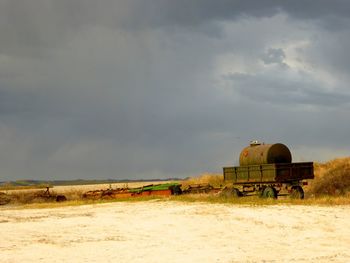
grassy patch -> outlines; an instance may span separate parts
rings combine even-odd
[[[258,206],[263,205],[320,205],[331,206],[340,205],[350,205],[350,158],[343,158],[330,161],[324,164],[315,163],[315,179],[310,181],[310,185],[304,188],[306,198],[303,200],[292,199],[288,197],[280,197],[276,200],[270,199],[262,199],[256,196],[252,196],[237,198],[229,198],[221,196],[218,194],[199,194],[185,195],[166,197],[151,196],[141,197],[135,197],[112,199],[89,200],[82,197],[86,189],[70,187],[63,192],[53,190],[49,190],[53,196],[63,194],[67,197],[68,201],[60,203],[57,203],[52,200],[38,198],[38,193],[44,190],[19,190],[18,185],[15,191],[10,190],[4,193],[11,197],[11,204],[7,207],[36,208],[53,208],[57,207],[98,204],[116,202],[164,201],[195,202],[217,203]],[[185,190],[189,185],[198,184],[209,184],[215,187],[223,187],[229,183],[224,182],[222,174],[203,174],[202,175],[181,181],[182,187]]]
[[[195,177],[191,177],[185,180],[181,181],[182,187],[184,189],[188,187],[189,185],[200,184],[209,184],[213,186],[214,187],[220,187],[225,185],[224,179],[222,174],[210,174],[206,173]]]
[[[300,199],[294,199],[287,197],[280,197],[277,199],[268,199],[260,198],[256,196],[249,196],[237,198],[229,198],[223,197],[219,195],[195,194],[197,195],[191,195],[173,196],[168,199],[172,201],[195,202],[220,203],[242,205],[258,206],[265,205],[320,205],[325,206],[346,205],[350,205],[350,195],[343,196],[339,197],[330,196],[314,197],[307,198],[302,200]]]
[[[344,158],[340,159],[336,159],[328,162],[324,164],[315,164],[315,179],[311,183],[310,187],[308,190],[310,194],[317,197],[326,195],[331,196],[335,196],[340,197],[346,195],[350,193],[350,158]]]
[[[45,189],[47,187],[52,187],[52,185],[48,184],[44,184],[26,185],[22,184],[24,185],[7,184],[4,184],[0,186],[0,191],[18,190],[28,190],[41,189]]]
[[[93,200],[85,199],[71,200],[64,202],[56,203],[58,202],[40,202],[8,206],[8,209],[32,209],[55,208],[71,206],[92,205],[96,205],[119,202],[135,202],[133,203],[142,202],[172,202],[195,203],[225,204],[233,205],[256,206],[285,205],[308,205],[327,206],[350,205],[350,195],[346,195],[338,197],[330,196],[312,197],[301,200],[299,199],[292,199],[288,197],[282,197],[278,199],[265,199],[255,196],[251,196],[236,198],[229,198],[223,197],[217,194],[194,194],[190,195],[184,195],[165,197],[155,196],[135,197],[112,199],[105,199]]]

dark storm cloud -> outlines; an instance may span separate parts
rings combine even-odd
[[[126,30],[162,27],[184,27],[196,30],[198,26],[214,21],[220,21],[236,19],[246,16],[263,17],[270,17],[281,11],[287,13],[292,17],[306,19],[314,19],[332,24],[338,29],[344,26],[344,20],[347,20],[350,11],[349,2],[340,0],[331,2],[327,1],[304,1],[300,2],[292,1],[239,1],[225,0],[217,1],[205,0],[195,1],[181,0],[177,1],[165,0],[142,1],[138,0],[113,1],[109,0],[96,2],[92,0],[77,0],[73,1],[65,0],[60,1],[48,0],[20,1],[6,0],[0,3],[0,16],[2,40],[1,49],[7,48],[11,50],[17,47],[26,46],[42,50],[48,47],[57,46],[61,41],[65,41],[67,37],[74,37],[75,31],[92,26],[97,26],[115,28],[126,28]],[[213,28],[216,32],[219,28]]]
[[[343,143],[348,133],[347,112],[349,108],[348,75],[349,11],[349,4],[345,1],[223,1],[189,1],[183,0],[125,1],[61,0],[21,1],[0,1],[0,143],[2,150],[0,157],[0,180],[20,178],[51,179],[76,178],[141,178],[187,176],[207,171],[221,172],[221,166],[234,162],[241,148],[251,139],[262,139],[268,142],[280,141],[292,145],[300,158],[309,158],[320,142],[323,154],[314,158],[328,158],[335,150],[343,153]],[[299,147],[303,145],[311,148],[311,152]]]
[[[234,74],[227,76],[232,82],[232,86],[237,87],[237,91],[241,95],[249,99],[259,102],[263,101],[277,105],[290,106],[306,105],[323,106],[335,107],[350,106],[350,94],[337,93],[323,90],[322,83],[315,80],[306,81],[303,79],[296,79],[293,81],[286,81],[282,78],[267,74],[259,74],[255,75],[243,74]]]

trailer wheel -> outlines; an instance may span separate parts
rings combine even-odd
[[[290,197],[294,199],[304,199],[304,192],[302,187],[298,185],[299,186],[293,186],[292,189]]]
[[[263,196],[265,198],[270,198],[277,199],[277,192],[275,188],[271,186],[267,186],[263,191],[262,197]]]
[[[181,188],[180,185],[174,185],[171,189],[172,194],[175,195],[181,195],[183,193]]]
[[[222,196],[228,198],[238,198],[244,195],[236,188],[226,188],[222,190],[221,195]]]
[[[234,198],[238,198],[243,196],[243,195],[237,188],[233,188],[232,190],[232,194]]]
[[[266,187],[261,187],[263,188],[259,188],[259,190],[257,192],[258,197],[260,198],[264,198],[264,191]]]

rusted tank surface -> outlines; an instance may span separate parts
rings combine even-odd
[[[283,144],[279,143],[273,144],[261,144],[255,143],[243,149],[241,153],[239,158],[240,166],[255,165],[267,164],[280,163],[292,163],[292,158],[291,153],[287,146]]]

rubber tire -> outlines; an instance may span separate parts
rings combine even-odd
[[[263,194],[266,187],[262,187],[264,188],[259,189],[259,191],[257,191],[257,194],[259,198],[264,198]]]
[[[56,198],[56,202],[62,202],[67,201],[67,198],[63,195],[57,195]]]
[[[223,189],[220,195],[227,198],[238,198],[244,195],[236,188],[226,188],[224,189]]]
[[[240,189],[234,188],[232,190],[232,194],[234,198],[238,198],[243,196],[243,194],[238,190]]]
[[[294,186],[292,187],[292,191],[290,197],[293,199],[304,199],[304,192],[302,187],[298,185],[299,186]]]
[[[262,195],[264,199],[265,198],[268,198],[277,199],[277,192],[275,188],[270,186],[267,186],[263,191]]]
[[[173,195],[181,195],[183,192],[180,186],[181,185],[176,185],[172,187],[171,190]]]

